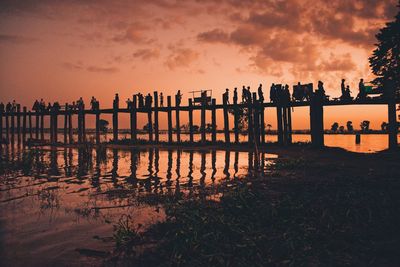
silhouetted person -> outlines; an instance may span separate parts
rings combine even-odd
[[[290,102],[291,94],[290,96],[289,86],[286,84],[283,91],[283,98],[286,103],[289,103]]]
[[[11,112],[12,110],[12,105],[9,101],[6,106],[6,112]]]
[[[128,98],[126,101],[127,107],[129,109],[131,109],[132,105],[132,101]]]
[[[269,91],[269,98],[271,101],[272,102],[276,102],[277,98],[277,96],[276,87],[274,83],[271,86],[271,87]]]
[[[260,84],[258,88],[258,94],[260,103],[263,103],[264,101],[264,97],[262,89],[262,84]]]
[[[345,79],[342,79],[341,86],[341,92],[342,96],[345,96],[346,91],[345,84]]]
[[[40,107],[39,108],[40,105],[38,101],[39,100],[35,100],[35,101],[32,108],[33,111],[39,111]]]
[[[50,111],[52,107],[51,103],[49,102],[47,107],[47,111]]]
[[[323,86],[323,82],[322,81],[318,81],[318,88],[315,93],[316,93],[317,96],[320,97],[320,100],[324,100],[325,98],[325,91]]]
[[[4,112],[5,110],[5,106],[1,101],[0,106],[0,112]]]
[[[244,85],[242,88],[242,103],[245,103],[246,101],[247,95],[247,91]]]
[[[56,102],[53,104],[53,108],[55,111],[59,111],[61,108],[60,104],[58,103],[60,102]]]
[[[160,93],[160,107],[163,107],[163,100],[164,98],[163,93]]]
[[[176,104],[178,107],[181,103],[182,97],[182,95],[179,89],[176,95]]]
[[[146,95],[145,100],[145,107],[147,108],[151,108],[152,104],[152,96],[150,94],[150,93]]]
[[[238,96],[237,87],[235,87],[234,90],[233,99],[233,103],[237,104],[238,100]]]
[[[139,108],[143,108],[144,104],[144,98],[142,94],[140,93],[138,93],[138,100]]]
[[[224,101],[223,102],[227,104],[229,104],[229,90],[228,87],[223,95],[223,99]]]
[[[359,86],[359,92],[357,96],[357,99],[365,99],[366,97],[366,90],[363,79],[360,79]]]

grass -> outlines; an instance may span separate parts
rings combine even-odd
[[[344,162],[313,163],[307,157],[294,160],[278,161],[273,171],[284,174],[288,169],[295,172],[296,181],[277,175],[281,179],[269,177],[248,178],[241,180],[236,180],[230,190],[226,191],[218,202],[198,199],[167,201],[165,205],[167,220],[152,226],[146,231],[134,237],[133,241],[124,241],[124,251],[137,251],[138,243],[157,241],[157,246],[139,253],[130,263],[140,266],[383,266],[398,266],[400,262],[398,251],[400,245],[400,186],[398,165],[392,162],[385,166],[383,160],[381,165],[382,171],[359,168],[357,172],[348,172],[353,166],[343,166]],[[330,174],[323,173],[325,165]]]

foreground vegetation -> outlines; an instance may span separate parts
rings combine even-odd
[[[125,261],[143,266],[282,266],[368,266],[395,266],[400,264],[400,256],[397,251],[400,246],[400,208],[399,153],[374,155],[357,155],[338,151],[324,152],[303,151],[300,157],[291,157],[278,161],[270,173],[235,181],[229,181],[229,190],[224,190],[223,196],[217,201],[198,199],[165,201],[167,221],[156,224],[142,233],[129,218],[115,227],[118,252],[125,256]]]

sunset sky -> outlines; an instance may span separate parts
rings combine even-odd
[[[255,91],[259,83],[263,84],[267,98],[271,83],[287,83],[291,86],[299,81],[303,83],[323,81],[328,95],[340,96],[340,78],[346,78],[354,95],[358,90],[357,86],[359,78],[370,80],[372,76],[368,64],[368,58],[376,41],[374,34],[398,13],[397,0],[334,0],[286,1],[262,0],[175,0],[96,1],[4,0],[0,2],[0,100],[4,102],[15,100],[30,107],[35,99],[43,97],[47,101],[71,102],[82,96],[88,103],[92,94],[100,101],[101,107],[111,107],[114,94],[119,93],[122,101],[138,92],[147,93],[157,90],[165,95],[174,95],[179,88],[184,94],[184,105],[190,95],[188,91],[211,88],[219,103],[224,89],[249,85]],[[344,126],[347,120],[352,120],[357,128],[361,120],[367,119],[372,121],[372,128],[377,128],[386,118],[387,107],[345,107],[325,108],[325,128],[335,121]],[[308,109],[294,110],[294,129],[307,128],[309,124]],[[275,113],[270,112],[266,122],[274,125]],[[127,119],[123,118],[122,127],[127,126]]]

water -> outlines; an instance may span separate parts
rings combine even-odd
[[[132,150],[103,149],[95,150],[65,148],[43,148],[34,153],[30,175],[24,175],[22,171],[10,172],[0,176],[0,254],[1,262],[7,266],[22,266],[99,264],[114,247],[112,240],[113,227],[124,214],[129,214],[135,223],[146,226],[166,218],[161,207],[148,205],[138,200],[140,196],[169,195],[183,195],[189,197],[201,197],[217,199],[220,193],[219,186],[220,182],[238,178],[253,171],[254,153],[216,150],[162,150],[158,149]],[[2,149],[3,156],[11,162],[23,159],[22,151]],[[277,156],[270,154],[261,154],[263,167],[267,168]],[[96,251],[96,258],[82,253],[82,248]]]

